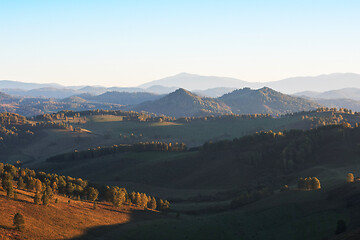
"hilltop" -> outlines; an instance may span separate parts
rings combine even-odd
[[[154,85],[159,85],[167,87],[172,87],[183,88],[192,90],[199,89],[214,88],[221,87],[242,88],[240,87],[254,86],[248,82],[233,78],[225,77],[207,76],[203,76],[194,74],[186,73],[181,73],[176,75],[164,78],[159,80],[155,80],[141,85],[138,87],[145,88],[150,87]]]
[[[201,97],[191,92],[181,88],[155,101],[150,101],[131,108],[132,109],[138,111],[143,111],[177,117],[214,115],[234,113],[235,114],[270,114],[275,115],[296,112],[313,110],[321,106],[321,105],[313,101],[297,97],[290,96],[265,87],[260,89],[254,90],[247,88],[235,90],[218,98]]]
[[[233,113],[240,114],[247,114],[266,113],[274,115],[279,114],[283,114],[293,112],[307,111],[315,109],[322,105],[316,103],[312,101],[297,97],[293,97],[276,91],[266,87],[256,90],[252,90],[247,88],[236,90],[230,93],[226,94],[218,99],[222,101],[230,107]]]
[[[174,92],[167,95],[155,101],[147,102],[141,104],[134,107],[133,109],[137,111],[144,111],[157,114],[162,114],[168,116],[180,117],[189,116],[193,116],[214,115],[222,114],[231,113],[230,108],[220,101],[210,98],[204,98],[194,94],[184,89],[180,88]]]

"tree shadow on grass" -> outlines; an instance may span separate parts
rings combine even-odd
[[[100,239],[104,240],[109,239],[124,239],[124,236],[121,236],[122,229],[135,227],[139,224],[149,221],[155,220],[167,217],[166,215],[160,213],[148,211],[140,210],[133,210],[131,214],[130,221],[125,223],[110,225],[101,226],[90,228],[82,235],[67,240],[96,240]],[[117,210],[109,209],[108,210],[115,211]]]
[[[11,230],[16,230],[15,227],[11,227],[2,225],[0,225],[0,229]]]

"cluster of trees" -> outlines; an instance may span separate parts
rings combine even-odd
[[[315,177],[310,177],[306,178],[300,178],[298,181],[298,189],[303,190],[316,190],[321,188],[321,185],[319,180]]]
[[[345,108],[338,108],[340,109],[335,108],[321,107],[317,109],[316,112],[328,112],[341,113],[345,113],[354,114],[357,113],[352,111],[352,110]]]
[[[117,110],[110,110],[96,109],[98,110],[77,111],[73,111],[67,110],[56,113],[39,115],[33,118],[35,120],[46,121],[63,120],[67,121],[67,118],[71,118],[74,119],[82,117],[97,115],[105,115],[122,116],[123,121],[157,122],[169,121],[173,121],[176,119],[172,117],[162,116],[157,116],[154,114],[150,114],[142,112],[129,111]]]
[[[338,161],[342,152],[344,151],[355,154],[360,151],[360,145],[356,144],[360,141],[360,127],[352,127],[347,124],[340,124],[321,127],[305,131],[301,130],[293,130],[275,133],[271,131],[258,133],[240,138],[236,138],[232,140],[225,140],[217,142],[209,142],[203,145],[200,150],[205,157],[218,158],[225,155],[247,164],[253,165],[258,167],[271,168],[277,171],[280,170],[284,172],[291,172],[298,169],[302,169],[313,165],[321,161]]]
[[[333,114],[330,116],[308,116],[306,115],[302,116],[302,120],[308,123],[309,123],[309,128],[320,127],[320,126],[337,125],[342,124],[346,126],[350,126],[351,128],[351,123],[348,122],[346,118],[345,120],[341,114],[335,115],[337,114]],[[355,122],[354,126],[359,124]]]
[[[24,124],[28,122],[26,118],[18,114],[11,113],[5,112],[4,113],[0,113],[0,124],[3,125],[7,126],[8,125],[19,125]]]
[[[231,201],[230,206],[232,208],[236,208],[241,207],[245,205],[259,200],[267,197],[273,194],[274,192],[269,188],[266,187],[261,189],[243,193],[239,196]]]
[[[187,146],[183,143],[174,143],[176,144],[161,142],[147,142],[143,143],[142,142],[131,145],[124,145],[126,144],[118,145],[114,145],[110,147],[99,147],[90,149],[83,151],[75,151],[70,153],[66,153],[53,156],[47,159],[48,162],[58,162],[78,160],[93,158],[114,154],[132,151],[135,152],[159,151],[168,151],[172,152],[187,151]]]
[[[228,120],[239,120],[250,119],[269,118],[274,118],[269,114],[224,114],[220,115],[215,115],[217,116],[212,115],[200,117],[181,117],[176,120],[176,122],[183,123],[187,123],[195,121],[209,121]]]
[[[169,201],[160,199],[155,199],[157,198],[151,196],[147,196],[145,193],[133,192],[132,192],[128,194],[125,188],[120,188],[116,186],[111,186],[113,187],[106,186],[103,190],[104,197],[106,201],[110,202],[115,206],[120,206],[125,203],[129,204],[133,204],[140,207],[145,208],[151,209],[155,210],[156,209],[160,211],[166,210],[170,208],[170,204]]]
[[[7,147],[12,144],[16,144],[25,143],[40,131],[40,130],[45,129],[53,128],[58,129],[72,129],[71,125],[65,123],[43,122],[33,122],[29,121],[24,117],[20,115],[13,113],[0,113],[0,147]]]
[[[1,186],[7,193],[7,197],[15,197],[14,190],[14,182],[17,183],[17,188],[35,192],[34,201],[35,204],[49,205],[55,194],[61,194],[70,198],[81,200],[86,200],[91,201],[102,200],[110,202],[115,206],[120,206],[123,204],[133,204],[143,208],[156,209],[162,211],[169,209],[170,205],[169,201],[161,199],[157,199],[152,196],[148,196],[144,193],[134,192],[128,194],[125,188],[121,188],[117,186],[104,186],[99,189],[94,185],[89,184],[88,181],[78,178],[73,178],[69,176],[62,176],[55,174],[48,174],[44,172],[36,172],[33,170],[16,167],[10,164],[6,164],[0,163],[0,172]]]

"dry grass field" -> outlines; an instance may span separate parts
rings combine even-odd
[[[21,190],[16,190],[18,198],[17,200],[11,199],[5,196],[5,192],[0,191],[0,239],[35,239],[39,240],[44,239],[48,240],[53,239],[68,239],[81,236],[86,233],[88,229],[101,226],[125,224],[136,221],[137,222],[150,219],[162,218],[156,211],[144,211],[135,207],[129,206],[125,206],[118,208],[112,206],[106,203],[98,203],[97,209],[93,209],[93,203],[81,201],[72,200],[68,203],[68,198],[62,196],[56,195],[48,206],[36,205],[32,202],[34,193]],[[18,231],[14,229],[13,222],[13,216],[19,212],[25,217],[25,227],[23,231]],[[53,203],[55,198],[58,198],[58,203]]]

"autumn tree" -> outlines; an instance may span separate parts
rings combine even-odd
[[[141,207],[145,207],[143,208],[147,207],[148,199],[148,198],[145,193],[141,193],[140,196],[140,201],[139,206]]]
[[[118,207],[121,206],[122,203],[125,202],[126,198],[126,190],[124,188],[120,188],[116,186],[112,186],[110,189],[110,200],[113,204],[113,205]]]
[[[87,196],[88,200],[93,201],[97,200],[99,193],[100,192],[96,189],[92,187],[90,187],[87,191]]]
[[[287,185],[285,185],[281,187],[280,190],[281,192],[288,191],[289,190],[289,186]]]
[[[24,181],[22,177],[19,177],[18,184],[17,185],[19,189],[24,189],[26,186]]]
[[[36,179],[35,182],[35,191],[40,193],[41,191],[42,193],[42,182],[38,179]]]
[[[352,173],[348,173],[347,176],[347,182],[349,183],[354,182],[354,175]]]
[[[7,172],[6,172],[3,177],[2,180],[2,185],[3,189],[7,192],[7,196],[9,197],[13,197],[14,194],[13,183],[12,175]]]
[[[47,206],[48,204],[49,206],[50,201],[50,197],[45,191],[42,195],[41,200],[43,205]]]
[[[141,196],[139,192],[138,191],[135,195],[134,204],[139,205],[141,205]]]
[[[148,208],[155,210],[157,206],[156,204],[156,200],[153,196],[148,203]]]
[[[314,176],[311,180],[311,188],[312,190],[316,190],[321,188],[320,181],[315,177]]]
[[[35,179],[31,177],[28,177],[27,181],[26,182],[26,189],[30,191],[34,189],[35,187]]]
[[[39,205],[41,203],[42,197],[40,192],[36,192],[34,198],[34,204]]]

